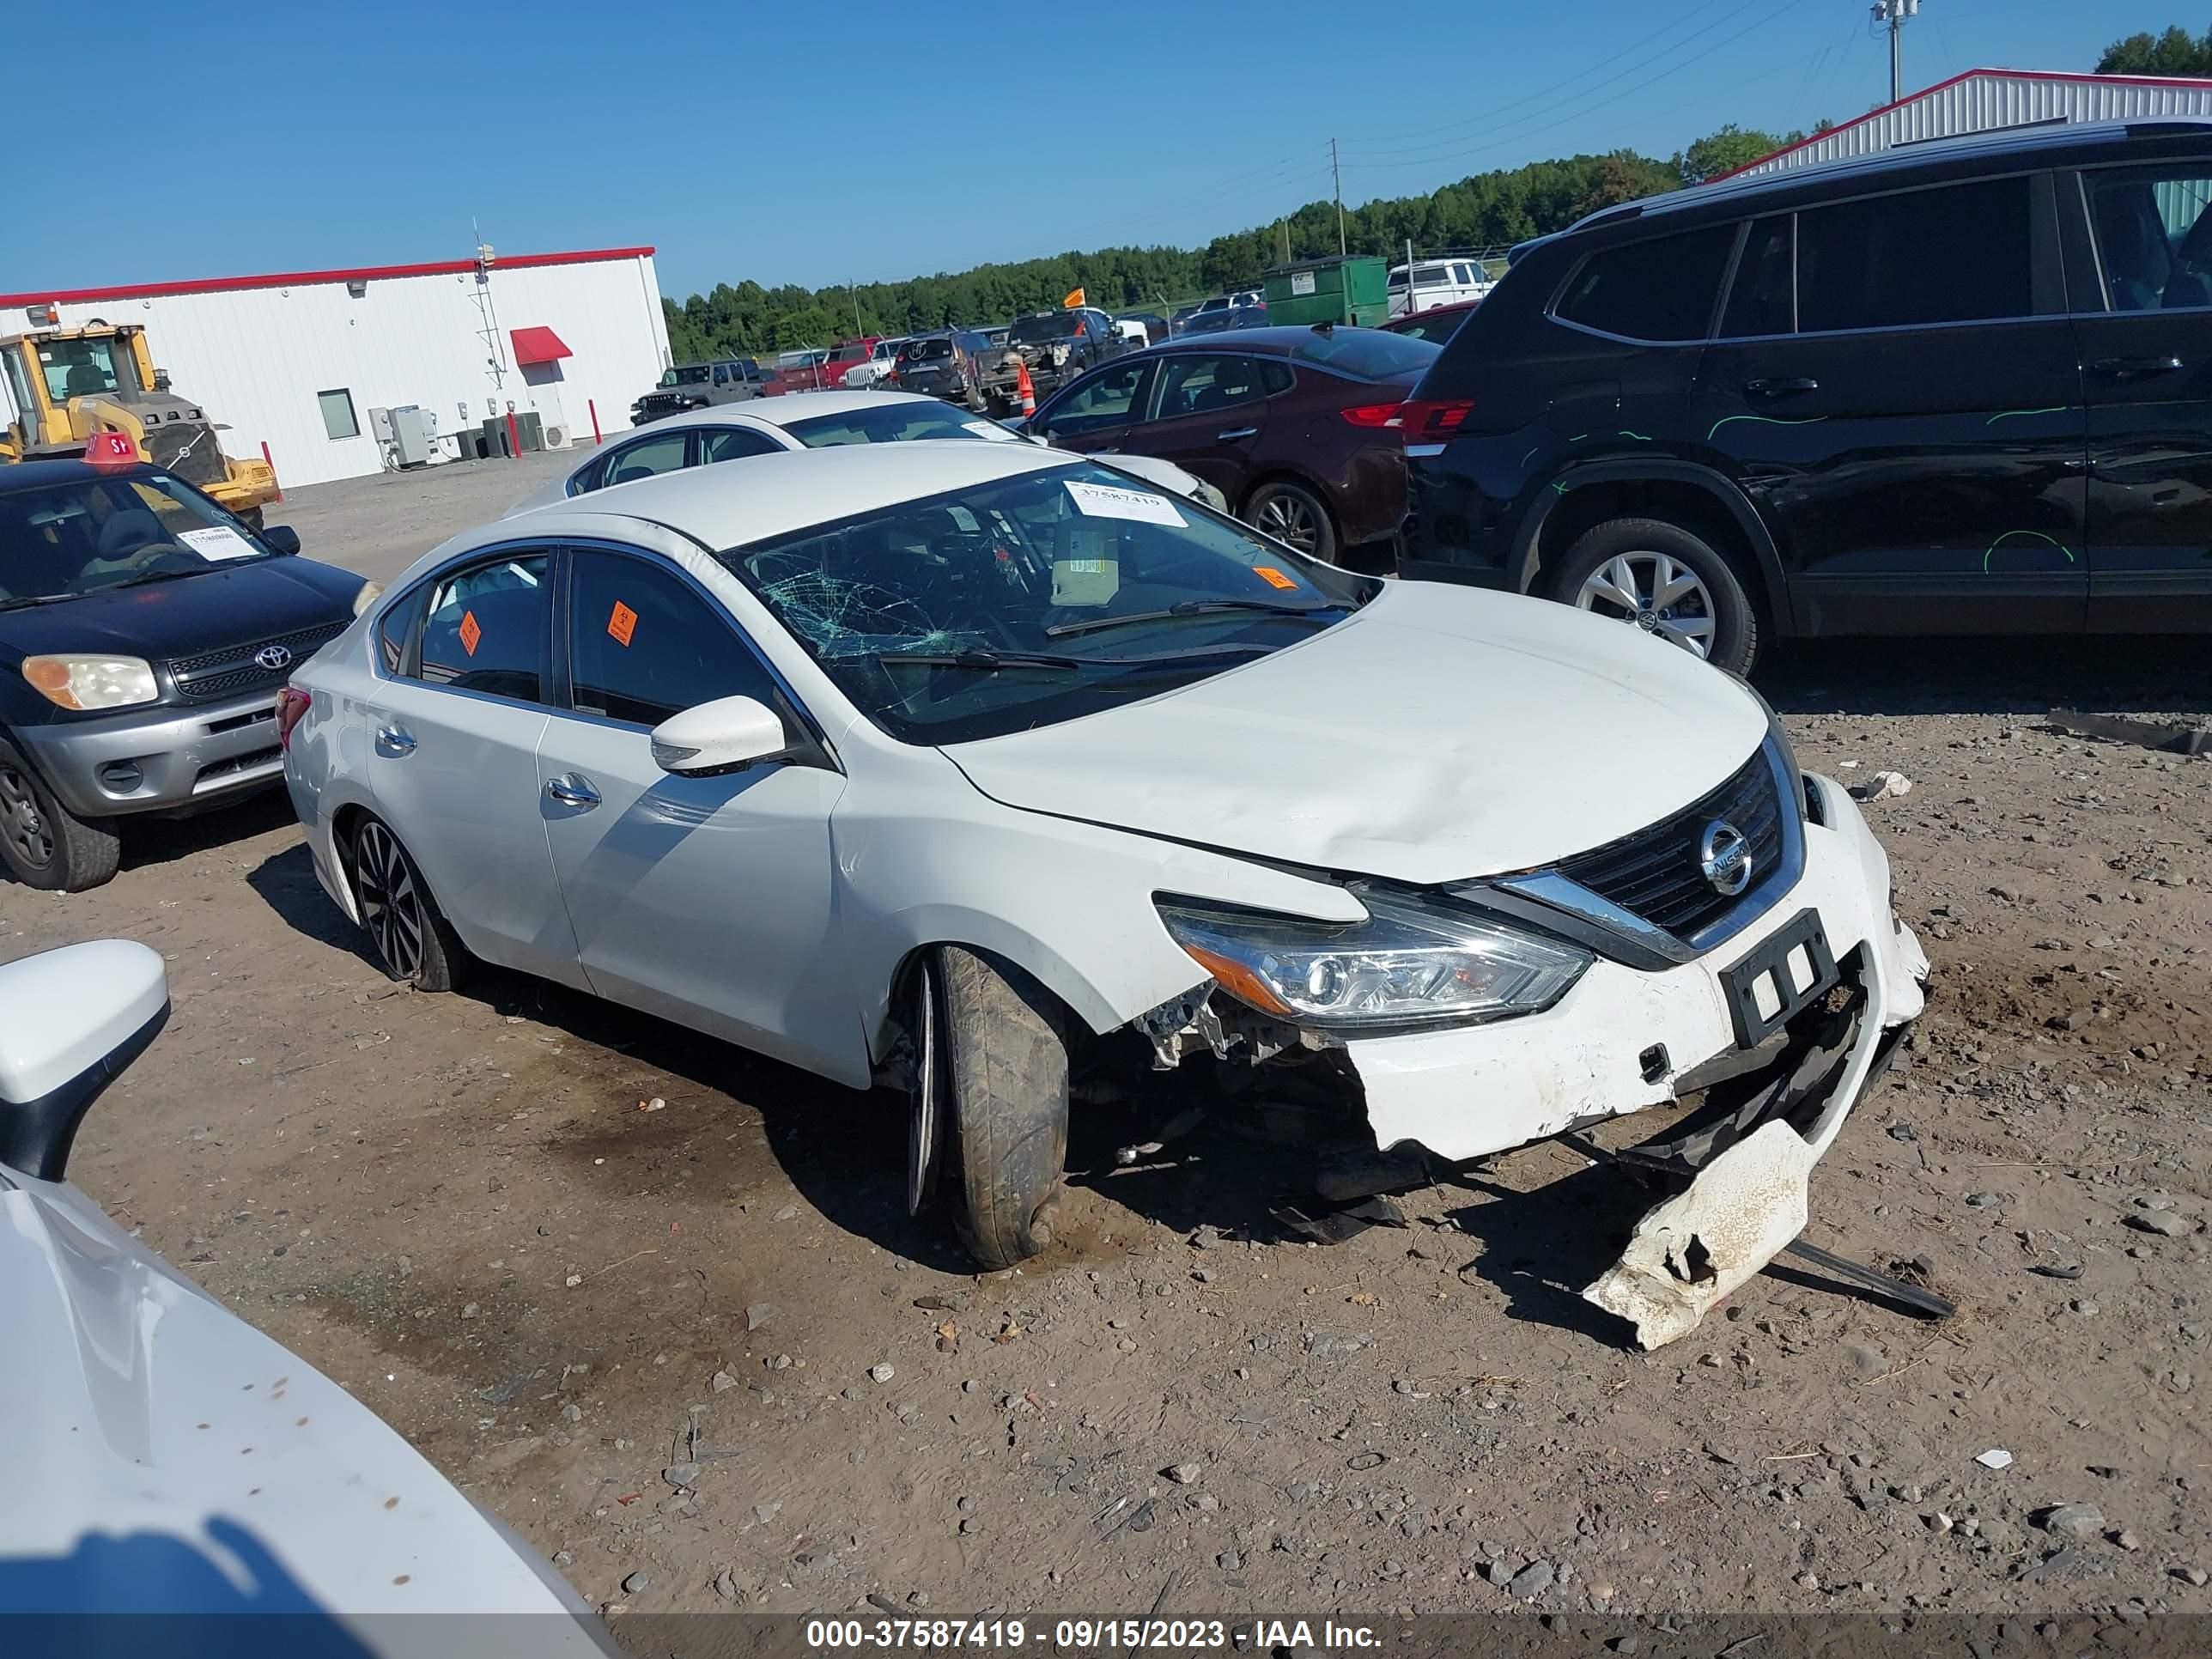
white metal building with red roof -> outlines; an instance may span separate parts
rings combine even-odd
[[[156,365],[220,427],[226,452],[246,458],[266,449],[285,488],[375,473],[395,463],[371,413],[412,404],[435,416],[433,459],[455,459],[483,441],[486,419],[501,432],[511,404],[524,437],[534,430],[546,445],[592,441],[593,417],[604,431],[627,428],[629,406],[664,371],[670,352],[650,246],[0,295],[0,334],[38,327],[31,309],[52,307],[64,328],[100,320],[145,327]],[[0,404],[13,419],[12,398],[0,388]]]
[[[1898,146],[1989,131],[2075,122],[2153,119],[2180,116],[2212,116],[2212,81],[1983,68],[1971,70],[1785,148],[1726,176],[1737,177],[1784,171],[1873,154]]]

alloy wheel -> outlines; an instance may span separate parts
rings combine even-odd
[[[1313,555],[1318,541],[1318,526],[1308,505],[1296,495],[1276,494],[1267,496],[1257,508],[1255,528],[1305,554]]]
[[[1629,622],[1705,659],[1710,656],[1716,635],[1716,605],[1712,593],[1693,569],[1672,556],[1655,551],[1630,551],[1608,558],[1584,580],[1575,599],[1577,608]]]
[[[44,869],[53,857],[55,848],[52,827],[40,809],[29,778],[14,766],[0,762],[0,833],[26,868]]]
[[[388,969],[396,977],[410,981],[419,977],[423,961],[423,940],[427,921],[413,872],[396,840],[380,823],[372,821],[362,825],[356,842],[356,877],[362,920]]]

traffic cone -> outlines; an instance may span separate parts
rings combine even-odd
[[[1035,416],[1037,408],[1033,382],[1025,361],[1018,362],[1017,387],[1020,399],[1022,413],[1024,418]]]

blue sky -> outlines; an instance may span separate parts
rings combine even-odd
[[[1630,147],[1662,156],[1726,121],[1777,130],[1857,114],[1887,97],[1888,63],[1862,0],[1495,0],[1347,6],[1336,0],[1058,6],[1044,4],[531,0],[527,5],[232,3],[208,9],[107,0],[97,26],[148,78],[144,100],[123,121],[50,119],[53,165],[12,168],[0,232],[0,292],[465,257],[472,221],[504,252],[653,244],[663,290],[677,296],[750,276],[768,284],[883,279],[1121,242],[1194,244],[1328,195],[1328,138],[1340,139],[1346,203],[1429,190],[1470,173],[1552,155]],[[1908,88],[1978,64],[2086,70],[2116,35],[2205,20],[2187,0],[1928,0],[1905,36]],[[53,50],[85,50],[88,27],[53,13]],[[38,52],[19,26],[10,46]]]

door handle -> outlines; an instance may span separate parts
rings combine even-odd
[[[2146,378],[2181,370],[2185,365],[2177,355],[2160,357],[2116,357],[2100,360],[2091,365],[2093,372],[2103,377],[2119,380]]]
[[[600,804],[603,797],[589,780],[578,774],[571,773],[546,779],[543,791],[547,798],[563,805],[581,810],[588,810]]]
[[[1237,441],[1255,436],[1259,428],[1255,427],[1246,427],[1218,432],[1216,441],[1224,442]]]
[[[1744,385],[1746,394],[1755,397],[1771,397],[1802,394],[1817,391],[1820,386],[1818,380],[1809,377],[1778,379],[1753,379]]]
[[[405,757],[417,747],[417,739],[404,728],[395,724],[389,724],[378,728],[374,736],[378,753],[394,757]]]

